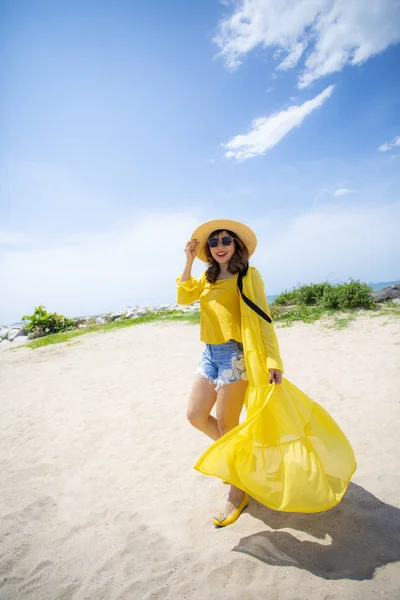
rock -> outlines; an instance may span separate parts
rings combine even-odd
[[[107,323],[107,321],[104,317],[100,316],[99,316],[95,318],[95,323],[98,325],[103,325]]]
[[[84,316],[74,319],[75,328],[80,329],[91,327],[94,325],[104,325],[110,322],[123,320],[125,318],[132,320],[138,319],[147,315],[152,314],[158,315],[165,312],[174,311],[191,314],[199,311],[199,302],[197,301],[190,305],[184,306],[176,304],[163,304],[144,307],[134,306],[128,306],[122,310],[116,311],[110,315],[106,314],[88,316]],[[44,328],[37,328],[27,335],[26,327],[24,323],[16,324],[11,325],[6,325],[0,326],[0,344],[2,340],[4,341],[11,342],[20,338],[22,343],[28,339],[36,339],[48,335],[49,331]]]
[[[36,339],[42,337],[43,337],[48,334],[47,333],[44,328],[36,328],[36,329],[28,334],[28,338],[31,339]]]
[[[156,307],[155,307],[157,312],[163,312],[171,310],[174,310],[177,305],[160,305]]]
[[[1,327],[0,330],[0,339],[8,338],[7,337],[8,335],[11,330],[11,328],[9,327]]]
[[[198,312],[199,309],[198,306],[190,305],[186,305],[188,306],[180,306],[178,310],[182,312],[192,313],[197,312]]]
[[[392,301],[396,304],[400,304],[400,297],[396,298]]]
[[[125,314],[126,318],[130,319],[137,318],[136,311],[138,309],[135,309]]]
[[[78,319],[77,319],[75,324],[76,324],[77,327],[80,327],[82,325],[87,325],[87,324],[90,319],[90,317],[82,317]]]
[[[400,297],[400,283],[398,283],[387,287],[383,289],[376,292],[372,292],[371,295],[372,299],[376,302],[379,302],[390,299],[395,299]]]
[[[9,341],[13,341],[16,338],[20,336],[24,336],[26,335],[26,331],[24,327],[20,327],[16,328],[13,328],[9,333],[7,338]]]
[[[3,348],[11,344],[10,340],[4,339],[0,342],[0,348]]]
[[[114,321],[122,317],[123,313],[121,312],[115,312],[111,314],[109,318],[111,320],[109,321]]]
[[[15,338],[13,344],[17,344],[24,343],[28,341],[29,341],[29,337],[26,335],[22,335]]]

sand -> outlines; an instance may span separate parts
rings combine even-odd
[[[20,348],[0,352],[1,423],[0,428],[1,491],[0,500],[0,600],[232,599],[307,600],[400,599],[400,324],[386,317],[360,317],[345,330],[332,330],[321,324],[277,328],[287,378],[324,406],[340,424],[354,446],[359,466],[345,497],[336,509],[316,515],[276,513],[253,501],[234,525],[216,531],[210,518],[223,507],[227,488],[219,480],[199,474],[191,468],[210,441],[189,425],[185,417],[186,399],[201,350],[197,326],[181,324],[143,325],[108,333],[90,334],[67,343],[35,350]]]

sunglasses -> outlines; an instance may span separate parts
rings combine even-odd
[[[215,237],[208,240],[208,244],[210,248],[214,248],[218,247],[219,242],[221,241],[222,245],[225,246],[229,246],[232,244],[233,238],[230,236],[225,236],[220,239]]]

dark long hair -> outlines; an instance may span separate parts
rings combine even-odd
[[[227,271],[234,275],[244,270],[248,265],[249,257],[249,253],[247,248],[240,238],[232,231],[221,229],[212,232],[209,236],[207,242],[211,238],[216,236],[225,231],[234,239],[235,247],[235,251],[229,262]],[[213,258],[209,248],[208,243],[206,243],[205,250],[209,265],[208,269],[206,271],[206,278],[209,283],[214,283],[217,279],[220,272],[220,264]]]

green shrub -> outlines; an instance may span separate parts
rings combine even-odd
[[[291,290],[286,290],[274,300],[273,304],[280,306],[295,305],[301,305],[312,306],[321,304],[321,300],[324,294],[325,290],[334,287],[330,283],[324,282],[323,283],[319,283],[304,285]]]
[[[289,291],[287,289],[274,299],[273,303],[270,304],[272,305],[285,306],[289,305],[296,304],[298,303],[297,290],[294,289]]]
[[[43,305],[34,308],[34,313],[31,315],[26,315],[22,317],[22,321],[26,321],[25,326],[28,333],[35,333],[43,335],[51,333],[56,333],[66,331],[76,327],[76,319],[71,319],[57,313],[48,313]]]
[[[299,287],[299,288],[284,292],[276,298],[272,305],[279,306],[295,305],[298,306],[320,306],[326,309],[335,310],[358,308],[363,308],[370,309],[375,307],[375,303],[372,299],[371,294],[372,289],[368,285],[357,280],[350,280],[344,284],[333,285],[327,282],[305,285]]]
[[[358,308],[371,309],[375,307],[375,304],[371,296],[372,289],[366,284],[359,281],[350,279],[349,281],[326,290],[325,291],[322,299],[322,303],[325,308],[342,310]]]
[[[348,282],[338,285],[336,289],[339,300],[339,308],[373,308],[375,304],[371,296],[372,289],[368,285],[357,280],[350,279]]]
[[[337,292],[337,287],[332,287],[330,288],[326,288],[323,295],[321,299],[321,304],[324,308],[328,309],[337,310],[340,308],[340,303],[339,298]]]
[[[333,288],[332,284],[326,282],[322,282],[324,283],[319,283],[304,285],[297,289],[297,294],[299,303],[308,306],[320,305],[323,296],[326,291]]]

